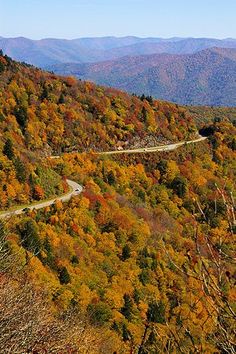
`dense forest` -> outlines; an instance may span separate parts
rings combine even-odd
[[[14,62],[3,55],[0,59],[0,108],[1,208],[6,209],[11,205],[63,193],[66,189],[65,178],[69,177],[84,186],[84,192],[63,204],[59,201],[50,207],[37,211],[27,211],[22,215],[0,221],[0,352],[5,353],[153,353],[235,353],[235,234],[236,126],[229,120],[214,120],[208,126],[210,134],[208,140],[195,145],[182,146],[178,151],[108,156],[96,154],[98,150],[115,149],[127,141],[130,147],[136,139],[164,142],[188,139],[196,133],[196,126],[186,109],[169,103],[154,101],[149,97],[140,98],[69,78],[63,78]],[[50,154],[62,153],[59,159],[50,159]]]
[[[205,124],[207,124],[215,122],[226,121],[231,121],[234,125],[236,121],[236,108],[234,107],[218,107],[210,106],[212,107],[206,106],[186,106],[186,108],[189,112],[191,116],[194,120],[197,125],[198,126],[202,126]]]
[[[8,56],[0,56],[0,134],[1,138],[0,143],[1,184],[0,189],[0,210],[15,203],[22,204],[34,199],[38,200],[59,194],[66,189],[65,183],[55,172],[45,166],[45,161],[41,158],[66,151],[114,150],[120,147],[131,147],[144,141],[147,146],[156,145],[162,142],[184,140],[193,137],[196,133],[196,127],[186,109],[171,104],[154,101],[149,97],[142,100],[136,97],[117,91],[96,86],[90,83],[79,82],[73,78],[61,78],[32,67],[12,61]]]

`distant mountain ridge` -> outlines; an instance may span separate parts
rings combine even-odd
[[[185,55],[167,54],[156,54],[140,56],[127,56],[120,59],[90,64],[64,64],[51,67],[56,73],[64,75],[74,75],[82,79],[91,80],[99,84],[115,87],[132,93],[150,95],[157,98],[171,101],[182,104],[201,105],[232,106],[236,106],[236,49],[220,48],[213,48],[190,54]]]
[[[162,53],[179,54],[191,54],[208,48],[217,47],[236,48],[236,39],[224,39],[224,40],[205,38],[171,38],[167,39],[159,38],[142,38],[131,36],[125,37],[114,37],[82,38],[71,40],[47,38],[49,39],[33,40],[24,37],[12,38],[6,38],[0,37],[0,48],[8,55],[17,60],[26,62],[40,67],[45,68],[51,65],[63,63],[75,63],[96,62],[117,59],[128,55],[133,56]]]

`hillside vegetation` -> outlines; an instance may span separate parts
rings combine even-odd
[[[99,87],[91,83],[79,82],[72,78],[61,78],[32,67],[12,61],[9,57],[0,56],[0,135],[1,167],[0,210],[16,203],[23,204],[33,199],[42,199],[60,193],[67,188],[65,184],[57,174],[44,166],[43,157],[67,151],[109,150],[124,146],[129,147],[142,140],[148,145],[171,140],[175,141],[188,139],[196,133],[195,125],[185,108],[179,108],[172,104],[153,101],[149,98],[141,100],[118,91]]]
[[[198,106],[186,106],[186,108],[189,112],[191,116],[194,120],[197,125],[197,126],[201,126],[205,124],[209,124],[214,122],[227,121],[231,121],[234,125],[236,121],[236,108],[234,107],[220,107]]]
[[[43,191],[50,188],[54,179],[59,177],[64,189],[64,176],[83,184],[84,192],[64,204],[59,201],[41,210],[27,211],[23,214],[0,222],[0,304],[0,353],[78,353],[105,354],[208,353],[234,353],[235,343],[235,234],[236,126],[229,121],[215,121],[208,127],[211,132],[208,140],[195,145],[183,146],[176,151],[168,152],[122,155],[112,157],[100,155],[90,149],[114,148],[127,139],[129,146],[134,139],[144,139],[156,136],[160,139],[181,140],[195,134],[195,125],[186,109],[164,102],[154,101],[149,97],[138,98],[121,92],[66,78],[62,78],[15,62],[1,55],[0,108],[1,123],[0,130],[0,154],[1,162],[0,177],[4,181],[0,192],[8,203],[18,201],[12,192],[21,187],[21,195],[27,200],[31,194],[30,184],[35,178]],[[82,151],[65,153],[56,159],[49,159],[50,155],[67,149]],[[17,169],[17,160],[21,167],[25,164],[25,181],[21,169]],[[46,173],[54,178],[39,179]]]
[[[74,198],[67,204],[57,203],[50,208],[12,219],[8,227],[12,248],[21,256],[18,262],[31,286],[42,289],[46,292],[47,300],[57,317],[65,311],[75,313],[81,327],[86,329],[81,341],[72,335],[73,324],[68,321],[66,332],[71,333],[61,345],[73,345],[75,352],[108,353],[114,352],[123,353],[166,353],[170,352],[187,353],[198,351],[205,353],[231,352],[234,345],[235,311],[235,266],[233,261],[235,228],[233,201],[235,197],[235,163],[236,159],[235,128],[229,123],[217,123],[210,145],[203,143],[197,146],[182,147],[178,152],[140,155],[128,155],[111,159],[89,154],[67,154],[61,159],[48,162],[59,174],[65,174],[82,183],[85,189],[82,195]],[[46,342],[41,343],[42,349],[46,344],[54,348],[50,336]],[[86,338],[87,349],[79,351]],[[46,319],[41,314],[39,324]],[[65,338],[59,333],[59,339]]]

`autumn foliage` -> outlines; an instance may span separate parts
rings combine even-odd
[[[74,197],[67,203],[56,202],[50,207],[12,218],[5,227],[7,236],[0,249],[3,253],[0,286],[6,306],[10,308],[8,295],[17,292],[25,305],[26,320],[36,316],[38,328],[32,320],[32,338],[22,350],[38,349],[49,353],[55,344],[51,335],[57,326],[67,331],[56,332],[62,354],[70,347],[78,353],[233,353],[235,342],[235,265],[233,259],[235,248],[235,175],[236,171],[235,126],[228,121],[211,123],[211,134],[208,140],[195,145],[184,146],[173,152],[118,155],[111,158],[86,150],[113,149],[122,141],[132,145],[133,138],[146,139],[154,134],[159,139],[183,139],[195,132],[195,126],[183,108],[156,101],[152,103],[112,90],[44,73],[36,69],[9,62],[3,72],[4,80],[0,83],[9,89],[0,96],[3,119],[1,124],[2,132],[1,176],[2,180],[1,203],[5,207],[17,200],[41,199],[65,189],[65,180],[59,176],[67,176],[84,185],[83,193]],[[12,328],[21,327],[20,306],[16,300],[14,311],[10,313]],[[47,148],[53,153],[75,149],[84,152],[65,153],[58,159],[44,159]],[[26,111],[13,108],[24,100],[28,119],[23,118]],[[46,344],[37,340],[37,333],[46,331]],[[25,180],[22,176],[20,161],[26,161]],[[21,290],[22,281],[29,289],[27,297]],[[81,342],[74,331],[74,322],[79,333],[84,333]],[[26,306],[34,301],[39,304],[37,308]],[[79,315],[75,318],[67,317],[71,312]],[[11,256],[16,257],[12,267]],[[21,180],[16,176],[19,171]]]

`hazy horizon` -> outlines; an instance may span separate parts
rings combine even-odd
[[[164,40],[179,39],[184,39],[182,40],[189,39],[206,39],[227,40],[236,40],[236,37],[220,37],[222,38],[216,37],[207,37],[201,36],[197,37],[191,36],[182,37],[180,36],[174,35],[170,37],[147,36],[142,36],[134,35],[126,34],[128,35],[118,36],[113,35],[95,36],[85,36],[72,38],[54,37],[49,37],[51,36],[38,38],[36,39],[32,38],[21,35],[13,36],[4,36],[0,35],[0,38],[13,39],[23,38],[35,41],[48,40],[52,39],[61,40],[66,40],[71,41],[81,39],[91,39],[110,38],[129,38],[150,39],[160,39]]]
[[[235,20],[236,4],[235,0],[225,0],[222,4],[222,0],[200,0],[196,1],[180,0],[96,0],[69,0],[65,1],[61,0],[12,0],[8,2],[4,0],[0,0],[1,9],[0,18],[0,36],[8,38],[24,37],[34,40],[38,40],[47,38],[68,39],[103,37],[119,37],[132,36],[144,38],[152,37],[169,39],[173,37],[188,38],[212,38],[219,39],[236,38],[236,25]]]

